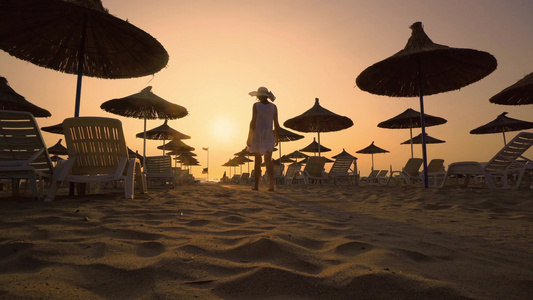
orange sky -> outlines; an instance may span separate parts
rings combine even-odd
[[[533,19],[529,18],[533,4],[528,1],[369,1],[268,0],[190,1],[162,0],[144,1],[104,0],[103,4],[114,15],[128,21],[149,33],[161,42],[170,55],[169,65],[153,76],[132,79],[112,80],[83,77],[80,115],[114,117],[123,121],[128,147],[142,152],[142,141],[134,136],[143,130],[143,121],[113,115],[99,109],[102,102],[136,93],[149,85],[156,95],[188,108],[190,115],[182,119],[168,121],[171,127],[192,137],[184,142],[196,148],[201,167],[192,167],[193,175],[202,178],[201,169],[206,166],[206,153],[201,147],[209,147],[210,178],[219,178],[228,168],[220,166],[244,148],[254,100],[247,93],[264,85],[275,93],[281,123],[308,110],[318,97],[323,107],[352,119],[355,125],[347,130],[321,134],[321,143],[333,150],[323,155],[329,157],[345,150],[352,154],[373,142],[391,153],[375,155],[375,169],[400,169],[410,156],[410,146],[399,144],[409,138],[409,130],[378,129],[377,124],[411,108],[419,110],[418,98],[392,98],[370,94],[355,87],[355,78],[367,67],[392,55],[404,47],[411,32],[408,26],[417,21],[421,21],[428,36],[436,43],[459,48],[471,48],[490,52],[499,61],[497,70],[484,79],[460,90],[424,97],[426,113],[448,119],[447,125],[426,128],[429,135],[446,140],[446,144],[428,145],[428,158],[444,158],[445,164],[465,160],[488,161],[503,145],[502,134],[470,135],[469,131],[494,119],[506,110],[509,117],[533,121],[533,106],[502,106],[489,103],[490,97],[533,71]],[[38,67],[0,52],[1,76],[6,77],[11,87],[28,100],[50,111],[53,117],[37,120],[40,126],[53,125],[74,114],[76,76]],[[284,154],[300,149],[311,143],[316,133],[299,133],[305,136],[303,140],[281,144]],[[357,154],[359,169],[364,176],[370,172],[371,155]],[[148,140],[147,155],[160,155],[161,151],[155,148],[163,142]],[[43,133],[48,146],[52,146],[62,136]],[[148,129],[161,125],[163,120],[148,121]],[[420,146],[415,146],[415,156],[421,157]],[[517,133],[508,133],[508,140]],[[414,136],[421,131],[415,128]]]

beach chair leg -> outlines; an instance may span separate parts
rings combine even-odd
[[[126,175],[124,180],[125,196],[126,199],[133,199],[134,197],[134,184],[135,176],[134,172],[136,168],[136,166],[135,159],[131,159],[127,167]]]
[[[60,182],[57,181],[52,179],[46,198],[43,200],[46,202],[50,202],[54,200],[59,186]]]
[[[34,198],[34,200],[38,200],[39,198],[39,194],[37,186],[37,181],[36,176],[34,172],[30,172],[28,182]]]

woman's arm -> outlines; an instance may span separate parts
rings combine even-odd
[[[246,145],[249,147],[251,146],[251,142],[254,132],[256,123],[257,115],[257,111],[255,103],[253,106],[252,117],[252,119],[250,123],[249,131]]]
[[[278,120],[278,114],[277,107],[276,105],[274,113],[274,117],[273,122],[274,120],[274,126],[275,142],[275,146],[277,146],[279,142],[279,132],[280,126]]]

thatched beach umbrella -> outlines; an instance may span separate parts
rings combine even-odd
[[[150,130],[146,131],[136,134],[136,137],[139,138],[155,140],[163,140],[163,144],[162,149],[164,154],[164,150],[170,150],[164,147],[166,140],[170,140],[177,139],[181,140],[184,139],[190,139],[191,137],[180,132],[172,128],[167,124],[168,120],[165,120],[163,124]]]
[[[533,104],[533,73],[530,73],[523,78],[512,85],[506,88],[497,94],[491,97],[489,100],[492,103],[500,104],[505,105],[520,105]]]
[[[402,113],[378,124],[377,126],[381,128],[397,129],[401,129],[410,128],[410,139],[413,140],[412,129],[414,128],[418,128],[422,127],[421,117],[421,113],[410,108],[409,108]],[[434,126],[444,124],[448,121],[445,119],[426,114],[424,115],[425,123],[425,127]],[[411,143],[411,156],[413,159],[413,144],[415,143]]]
[[[278,164],[287,163],[292,163],[296,162],[288,157],[286,156],[288,155],[284,155],[282,156],[278,159],[273,160],[273,162]]]
[[[285,156],[289,157],[287,158],[295,159],[297,163],[299,158],[305,159],[309,157],[310,156],[297,150],[294,151],[289,154]]]
[[[68,153],[67,148],[62,145],[61,143],[62,139],[58,139],[60,140],[54,145],[48,148],[48,152],[51,154],[60,155],[68,155]]]
[[[421,22],[416,22],[411,26],[412,34],[404,49],[388,58],[373,65],[364,70],[356,79],[357,86],[362,90],[373,94],[397,97],[419,97],[420,101],[421,124],[423,139],[425,132],[425,125],[423,95],[431,95],[458,89],[480,80],[494,71],[497,66],[497,60],[490,54],[479,50],[450,47],[433,43],[424,31]],[[424,169],[425,187],[428,188],[427,159],[425,141],[423,140],[422,149]]]
[[[299,150],[299,151],[306,152],[311,152],[315,153],[328,152],[332,150],[318,143],[317,143],[315,138],[313,138],[313,142],[311,143],[307,146]]]
[[[523,130],[533,128],[533,122],[524,121],[511,118],[506,116],[507,112],[503,112],[505,113],[500,114],[496,119],[486,124],[474,129],[470,131],[470,134],[477,134],[502,133],[505,146],[506,144],[505,132],[509,132]]]
[[[281,143],[284,142],[295,141],[304,138],[304,136],[290,131],[284,128],[280,127],[279,132],[278,130],[279,148],[279,155],[280,159],[282,157],[281,148]]]
[[[171,141],[163,145],[158,146],[157,149],[168,151],[168,150],[173,151],[182,152],[189,151],[193,151],[196,149],[195,148],[186,144],[182,141],[179,139],[172,139]]]
[[[4,110],[23,111],[30,112],[35,117],[50,117],[51,113],[47,110],[39,107],[26,100],[23,96],[14,91],[9,85],[6,78],[0,76],[0,110]]]
[[[244,155],[238,155],[233,158],[233,161],[240,165],[241,169],[240,170],[242,174],[242,165],[246,163],[248,163],[248,173],[249,171],[249,163],[254,161],[248,158]]]
[[[237,164],[233,159],[229,159],[227,162],[222,165],[223,166],[230,167],[230,174],[229,178],[231,178],[232,177],[231,172],[231,167],[235,167],[238,166],[238,162]]]
[[[51,133],[58,134],[64,134],[64,132],[63,128],[62,123],[60,123],[58,124],[49,126],[41,127],[41,130],[44,131]]]
[[[236,156],[243,156],[247,157],[254,156],[254,153],[249,152],[247,149],[247,147],[244,147],[244,149],[236,153],[233,154]],[[251,159],[249,163],[248,161],[248,173],[250,170],[250,162],[254,161],[252,160]]]
[[[374,163],[373,154],[382,153],[389,153],[389,151],[381,148],[374,145],[374,140],[369,146],[358,151],[355,153],[370,154],[372,155],[372,167],[371,169],[373,172],[374,168]]]
[[[163,46],[152,36],[135,26],[110,14],[103,6],[100,0],[2,0],[0,4],[0,48],[11,55],[39,66],[71,74],[77,74],[75,117],[79,115],[82,76],[86,76],[111,79],[140,77],[154,74],[167,65],[169,57]]]
[[[301,114],[284,122],[284,126],[301,132],[317,132],[318,138],[318,144],[320,144],[320,132],[331,132],[346,129],[354,125],[350,118],[336,114],[320,106],[318,98],[315,98],[315,103],[312,108]],[[318,154],[320,157],[320,148]]]
[[[99,107],[104,110],[111,113],[127,117],[139,118],[144,120],[143,151],[143,156],[146,157],[146,119],[160,119],[171,120],[184,117],[188,115],[187,109],[179,105],[170,102],[156,95],[151,91],[152,87],[148,86],[138,93],[123,98],[113,99],[105,102]]]
[[[331,157],[334,159],[336,159],[340,157],[350,157],[356,159],[358,158],[354,156],[345,151],[344,147],[343,149],[344,150],[340,153]]]
[[[402,144],[421,144],[422,142],[422,134],[420,134],[412,138],[401,143]],[[426,132],[425,138],[426,144],[430,144],[445,143],[445,141],[429,136]]]

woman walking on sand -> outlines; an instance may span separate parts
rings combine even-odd
[[[259,87],[257,91],[250,92],[249,95],[257,97],[258,102],[254,103],[253,108],[252,119],[250,125],[247,143],[247,150],[255,155],[254,187],[253,190],[258,190],[258,186],[261,175],[262,156],[264,156],[266,165],[266,170],[269,181],[268,191],[274,191],[274,179],[272,159],[272,154],[274,147],[278,145],[278,134],[279,128],[277,107],[272,103],[276,99],[272,92],[268,91],[267,87]],[[268,102],[269,98],[272,102]]]

